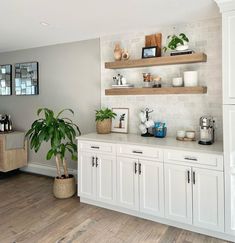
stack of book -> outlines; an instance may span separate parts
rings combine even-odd
[[[180,51],[172,51],[170,54],[170,56],[183,55],[190,54],[194,53],[194,51],[190,49],[186,49],[188,50]]]

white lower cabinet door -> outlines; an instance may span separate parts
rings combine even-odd
[[[96,199],[96,176],[95,159],[95,155],[92,153],[85,152],[81,152],[79,158],[78,164],[79,180],[78,184],[79,182],[78,188],[79,186],[80,197],[83,197],[89,199]]]
[[[116,157],[107,155],[97,155],[96,159],[97,177],[97,200],[98,200],[105,203],[114,204],[116,200]]]
[[[134,210],[139,210],[139,205],[138,184],[138,161],[139,160],[130,158],[118,157],[117,160],[117,196],[118,204],[123,207]]]
[[[193,168],[193,216],[193,224],[198,227],[205,228],[215,231],[219,231],[224,232],[224,200],[223,177],[223,172],[214,171],[210,170]]]
[[[164,216],[164,193],[163,170],[163,163],[161,163],[153,161],[143,160],[139,160],[139,179],[140,201],[140,210],[141,212],[156,216]]]
[[[164,164],[165,170],[165,214],[166,218],[180,222],[190,224],[192,224],[192,195],[191,172],[191,167],[175,165],[171,164]]]

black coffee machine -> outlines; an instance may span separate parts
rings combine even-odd
[[[12,130],[12,121],[10,115],[4,114],[5,115],[1,114],[0,115],[0,132],[4,133],[5,132],[11,132]]]

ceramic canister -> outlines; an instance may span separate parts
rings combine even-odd
[[[188,71],[184,72],[184,86],[187,87],[193,87],[198,86],[198,72],[196,71]]]

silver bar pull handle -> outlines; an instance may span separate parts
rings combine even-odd
[[[137,163],[135,161],[134,166],[134,172],[136,175],[137,171]]]
[[[141,163],[139,163],[139,174],[140,176],[142,172],[141,169]]]
[[[132,153],[140,154],[144,154],[143,153],[142,151],[133,150]]]
[[[193,161],[197,161],[199,160],[195,157],[191,157],[187,156],[183,158],[186,160]]]
[[[92,156],[92,167],[96,166],[95,165],[95,158],[96,157]]]
[[[99,149],[99,146],[91,146],[92,149]]]
[[[190,183],[190,171],[188,169],[187,174],[187,179],[189,185]]]
[[[196,182],[196,178],[195,171],[193,171],[193,183],[195,186]]]

